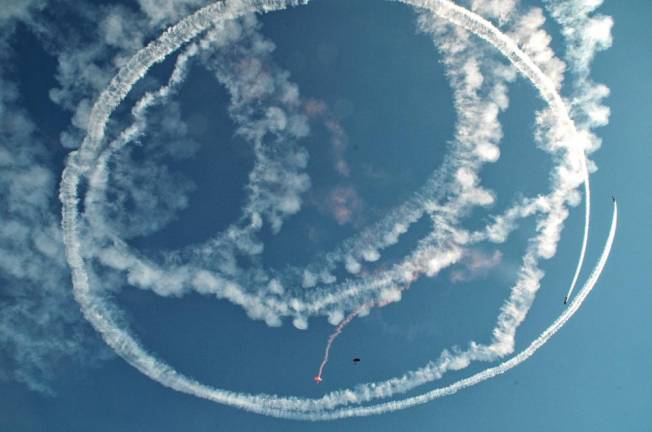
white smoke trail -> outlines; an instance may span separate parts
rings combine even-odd
[[[574,93],[570,103],[575,113],[576,120],[591,145],[586,151],[596,150],[600,145],[600,139],[589,132],[591,128],[605,125],[608,121],[609,109],[602,104],[602,99],[609,95],[609,90],[605,86],[593,83],[589,77],[589,70],[590,64],[596,52],[611,46],[611,28],[613,23],[610,17],[598,16],[593,17],[589,16],[602,2],[601,0],[589,2],[574,0],[546,0],[545,3],[552,16],[558,21],[562,28],[562,33],[567,41],[567,50],[566,55],[576,77],[574,81]],[[580,273],[580,266],[578,266],[564,301],[570,298]],[[587,246],[583,242],[581,256],[582,260]],[[586,232],[588,224],[584,223]]]
[[[135,120],[133,124],[128,127],[112,142],[108,145],[106,150],[102,151],[98,158],[93,170],[89,175],[89,189],[86,194],[84,207],[86,219],[93,225],[96,236],[98,228],[103,233],[108,231],[98,205],[106,199],[106,191],[108,184],[108,174],[107,167],[108,161],[113,152],[117,151],[130,142],[145,134],[147,126],[146,111],[155,104],[167,99],[184,80],[187,74],[189,60],[197,53],[197,44],[192,43],[178,57],[173,71],[167,84],[155,92],[148,92],[138,101],[132,110],[132,114]]]
[[[583,164],[583,169],[586,173],[587,179],[585,179],[585,217],[582,243],[579,258],[572,281],[567,293],[564,298],[564,304],[566,304],[570,298],[575,287],[583,266],[584,260],[586,253],[588,241],[590,220],[590,189],[588,179],[588,169],[586,165],[586,160]]]
[[[82,244],[78,234],[79,224],[77,208],[79,182],[96,160],[102,141],[107,120],[135,83],[150,67],[211,26],[216,16],[222,20],[235,18],[246,12],[278,10],[299,2],[262,2],[244,1],[215,4],[202,9],[171,28],[131,59],[101,95],[93,109],[89,123],[89,132],[80,150],[71,154],[62,178],[60,195],[63,206],[63,225],[67,257],[72,273],[75,296],[88,320],[102,335],[108,344],[128,362],[146,375],[168,387],[203,398],[260,413],[282,417],[315,419],[368,414],[403,408],[400,401],[374,406],[327,412],[338,406],[384,397],[438,378],[434,376],[418,377],[408,375],[401,386],[372,386],[383,389],[374,393],[362,385],[357,391],[346,390],[330,394],[315,400],[292,397],[283,398],[269,395],[252,395],[211,388],[177,372],[165,363],[146,352],[128,331],[118,326],[117,316],[91,288],[87,269],[81,252]],[[558,122],[554,128],[565,139],[556,145],[566,151],[566,161],[571,167],[580,164],[587,198],[585,223],[588,227],[590,209],[588,172],[583,149],[571,141],[578,138],[567,109],[556,91],[555,86],[533,61],[507,37],[486,20],[445,0],[419,1],[410,0],[405,3],[421,8],[426,8],[453,23],[461,26],[489,42],[508,58],[524,76],[532,82],[552,108]],[[462,254],[453,245],[446,249],[421,248],[403,265],[412,267],[397,267],[411,277],[416,273],[434,274]],[[571,183],[558,185],[558,189],[550,200],[549,217],[540,239],[554,238],[566,214],[563,205],[567,195],[576,185]],[[379,278],[372,284],[365,282],[349,288],[350,297],[364,290],[381,291],[396,283],[399,274]],[[511,326],[507,332],[513,331],[529,308],[534,292],[530,292],[529,300],[507,314],[505,324]],[[524,285],[520,289],[530,289],[533,283],[537,286],[541,275],[536,270],[536,258],[524,265]],[[570,317],[578,308],[571,308],[591,291],[583,291],[567,310]],[[488,375],[480,380],[466,379],[455,391],[492,377]],[[319,300],[334,304],[340,303],[343,297],[333,296]],[[474,187],[473,175],[462,172],[462,180]],[[578,268],[582,264],[585,247],[583,245]],[[414,400],[428,400],[428,393]],[[584,245],[589,237],[585,228]],[[306,312],[314,313],[319,307]],[[278,304],[281,309],[288,305]]]

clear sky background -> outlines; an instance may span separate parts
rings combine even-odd
[[[50,337],[53,320],[33,332],[53,344],[61,334],[83,342],[84,347],[69,356],[44,357],[47,373],[40,374],[51,393],[29,389],[18,372],[30,356],[18,358],[8,336],[0,342],[0,431],[192,431],[523,431],[650,431],[652,427],[652,343],[648,334],[652,324],[651,186],[652,86],[652,2],[606,0],[599,12],[614,17],[613,47],[597,55],[592,70],[593,79],[610,87],[611,123],[597,131],[604,146],[591,156],[599,170],[593,174],[593,222],[584,278],[597,259],[609,228],[612,194],[618,198],[621,222],[611,257],[593,293],[568,324],[528,361],[507,373],[446,398],[395,413],[323,423],[308,423],[270,418],[219,405],[165,389],[110,353],[88,325],[74,318]],[[311,155],[308,169],[312,182],[301,211],[289,218],[280,234],[264,233],[266,248],[261,259],[266,268],[281,269],[288,264],[300,266],[336,245],[408,198],[442,161],[455,124],[451,90],[441,60],[429,36],[416,33],[415,12],[397,3],[362,0],[317,0],[307,6],[260,17],[261,33],[277,46],[272,59],[297,84],[303,97],[321,101],[328,110],[303,143]],[[530,220],[500,247],[501,262],[486,273],[456,281],[457,266],[414,284],[399,302],[353,321],[336,342],[321,387],[312,382],[332,327],[325,318],[310,318],[308,330],[298,330],[287,320],[276,329],[249,318],[239,306],[195,293],[165,298],[128,286],[113,286],[115,303],[125,310],[132,328],[144,345],[175,367],[205,383],[232,390],[317,397],[329,391],[395,376],[423,365],[448,347],[488,339],[501,305],[508,293],[533,226]],[[225,227],[238,217],[244,194],[242,188],[252,163],[252,153],[234,135],[235,127],[227,111],[229,94],[204,68],[194,63],[174,100],[190,131],[179,140],[197,148],[196,154],[182,160],[160,156],[175,176],[171,184],[187,194],[188,206],[171,211],[174,220],[154,233],[130,237],[129,244],[146,255],[192,244]],[[36,19],[7,30],[5,42],[12,48],[2,80],[16,83],[22,107],[36,126],[38,140],[45,144],[42,158],[58,179],[67,150],[61,143],[61,135],[73,120],[70,110],[52,102],[51,90],[62,83],[52,45],[61,42],[38,27],[48,20],[69,20],[70,51],[85,44],[94,30],[74,25],[113,2],[96,9],[79,7],[78,18],[70,7],[31,6]],[[488,215],[507,207],[519,193],[529,196],[547,190],[550,161],[533,143],[534,115],[543,105],[535,89],[520,77],[510,87],[510,108],[500,115],[504,133],[500,160],[482,171],[482,182],[497,193],[496,206],[470,215],[468,226],[482,225]],[[581,205],[570,214],[555,258],[542,264],[546,274],[537,298],[516,339],[516,351],[522,349],[558,316],[580,249],[583,215]],[[4,273],[0,281],[0,314],[8,314],[26,295],[40,301],[33,291],[20,291],[20,281]],[[430,226],[419,222],[385,257],[389,262],[402,256]],[[151,132],[140,140],[138,152],[158,151],[170,136]],[[340,220],[329,201],[335,191],[347,191],[349,216]],[[341,154],[334,149],[327,122],[338,125],[347,143]],[[485,368],[488,364],[474,364],[437,382],[437,387]],[[553,21],[548,23],[555,51],[562,54],[564,44]],[[146,80],[168,76],[173,58],[152,70]],[[351,174],[346,178],[332,169],[339,156],[347,161]],[[484,244],[479,249],[486,257],[498,252],[496,245]],[[49,307],[31,305],[24,310],[48,314]],[[0,332],[14,331],[9,320],[4,320]],[[181,177],[195,184],[183,191]],[[60,205],[52,199],[50,209],[55,215]],[[162,175],[157,192],[167,187]],[[127,1],[124,8],[139,9]]]

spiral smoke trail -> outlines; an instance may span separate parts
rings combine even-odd
[[[297,419],[320,420],[382,413],[401,409],[454,393],[502,373],[524,361],[548,340],[579,308],[596,283],[609,255],[617,226],[617,206],[615,202],[611,230],[601,257],[594,271],[570,305],[554,323],[525,350],[501,364],[450,385],[408,399],[347,408],[381,398],[388,398],[437,379],[447,370],[465,367],[471,360],[504,356],[508,350],[472,352],[456,358],[445,358],[442,370],[408,373],[403,377],[330,393],[318,399],[241,393],[210,387],[182,374],[148,352],[126,327],[121,326],[119,314],[91,285],[90,269],[86,262],[80,230],[83,222],[78,209],[80,186],[89,173],[102,173],[105,161],[102,156],[106,125],[111,115],[149,68],[215,26],[248,13],[282,10],[306,2],[237,0],[210,4],[167,30],[128,61],[98,98],[90,113],[88,133],[79,150],[70,154],[61,181],[62,223],[67,260],[72,273],[74,294],[86,318],[114,351],[143,374],[169,388],[201,398],[266,415]],[[460,187],[458,211],[443,209],[437,228],[410,257],[392,271],[377,277],[346,285],[337,294],[317,290],[311,301],[303,304],[270,280],[269,288],[277,297],[265,303],[276,312],[295,313],[295,326],[305,326],[306,315],[321,313],[331,306],[339,304],[371,292],[392,301],[400,300],[400,290],[395,287],[398,281],[408,281],[421,274],[433,275],[461,258],[461,245],[468,241],[466,234],[455,228],[463,205],[490,203],[493,197],[477,185],[477,176],[470,166],[460,166],[455,173],[457,183]],[[484,18],[447,0],[403,0],[406,4],[425,10],[482,38],[504,55],[518,71],[534,85],[555,115],[555,131],[564,138],[557,144],[563,155],[563,163],[578,170],[585,189],[585,226],[580,255],[570,291],[576,283],[583,264],[588,238],[590,218],[590,189],[585,147],[555,84],[515,42]],[[547,255],[533,250],[526,254],[519,282],[513,289],[512,297],[528,298],[522,305],[504,309],[510,314],[498,319],[502,333],[508,341],[528,311],[542,275],[536,266],[537,258]],[[540,207],[548,210],[536,244],[551,240],[555,245],[558,230],[567,213],[564,204],[577,184],[559,183]],[[243,306],[260,306],[255,296],[244,293],[236,283],[221,280],[207,272],[184,269],[178,276]],[[323,371],[332,343],[346,325],[360,312],[355,308],[338,326],[329,340],[318,377]],[[113,260],[125,268],[143,268],[150,276],[158,271],[142,261]],[[231,231],[243,238],[261,225],[253,211],[249,226]],[[387,233],[381,243],[389,245],[405,230],[404,226]],[[348,255],[345,260],[351,273],[357,273],[361,264]],[[273,110],[267,112],[269,124],[280,124],[281,114]],[[378,250],[370,249],[361,254],[369,263],[378,258]],[[412,222],[422,210],[409,209]],[[423,208],[436,207],[433,201],[421,202]],[[448,236],[455,237],[457,243],[441,241]],[[285,209],[295,209],[294,203],[288,202]],[[270,322],[274,323],[274,316],[267,315]],[[299,157],[297,166],[303,165]]]

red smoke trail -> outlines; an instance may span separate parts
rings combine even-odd
[[[313,379],[319,384],[322,380],[322,375],[325,367],[329,359],[330,351],[335,340],[342,332],[345,327],[359,314],[364,310],[376,307],[382,308],[393,301],[385,301],[377,303],[374,302],[362,305],[349,314],[347,317],[338,324],[334,332],[329,336],[322,361],[319,368],[318,374]],[[410,286],[408,285],[405,289],[406,289]]]
[[[338,324],[334,332],[329,336],[322,361],[320,365],[318,373],[314,378],[317,383],[321,382],[322,378],[323,371],[328,361],[331,348],[335,339],[340,335],[345,327],[364,309],[369,305],[362,305],[349,314],[347,317]]]
[[[329,359],[330,351],[335,340],[342,332],[345,327],[359,314],[366,309],[370,310],[372,308],[376,307],[381,308],[397,300],[386,300],[377,303],[375,302],[371,302],[358,307],[353,311],[343,320],[338,324],[334,332],[329,336],[322,361],[319,368],[318,374],[313,377],[314,381],[319,384],[322,380],[322,375],[325,367]],[[417,277],[415,274],[411,275],[407,281],[407,285],[400,290],[401,292],[411,288],[412,283],[416,281]]]

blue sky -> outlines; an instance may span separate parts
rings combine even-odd
[[[318,0],[308,5],[245,20],[219,31],[213,42],[224,47],[207,49],[189,60],[186,77],[164,101],[148,110],[144,132],[111,157],[105,202],[80,204],[85,253],[95,294],[109,300],[113,317],[155,356],[202,383],[234,391],[315,398],[329,392],[396,377],[437,360],[444,349],[466,349],[470,340],[487,345],[536,231],[536,217],[524,218],[504,242],[483,241],[461,245],[462,255],[433,275],[420,268],[415,282],[391,282],[403,291],[401,298],[353,320],[335,342],[320,386],[312,382],[334,323],[363,304],[377,304],[397,292],[365,293],[314,314],[261,309],[258,298],[317,300],[351,280],[370,284],[425,244],[418,241],[444,226],[452,233],[479,231],[511,206],[556,187],[545,139],[535,145],[535,115],[546,106],[533,86],[515,73],[487,43],[473,38],[459,57],[447,50],[461,35],[435,21],[436,36],[426,33],[428,18],[399,3],[370,1]],[[651,324],[649,200],[644,192],[649,181],[652,58],[651,4],[606,0],[597,13],[613,17],[613,46],[597,54],[590,67],[591,79],[608,87],[609,124],[593,129],[603,146],[589,157],[599,169],[592,174],[592,227],[581,285],[598,259],[610,226],[612,194],[619,198],[620,222],[614,248],[597,285],[576,315],[529,360],[500,376],[424,405],[375,416],[314,423],[262,416],[173,391],[143,375],[113,351],[82,316],[74,300],[59,227],[61,204],[56,197],[65,155],[81,143],[91,104],[124,62],[167,27],[205,4],[201,1],[167,2],[143,1],[75,5],[18,1],[0,15],[3,49],[0,88],[4,204],[0,208],[5,223],[0,248],[0,429],[13,431],[396,430],[473,430],[646,431],[652,426],[652,347],[645,333]],[[583,204],[571,208],[553,258],[541,261],[542,284],[515,337],[514,353],[523,349],[565,309],[562,300],[574,271],[582,239]],[[462,208],[447,156],[455,152],[465,114],[481,132],[498,126],[503,137],[488,136],[500,146],[500,159],[478,168],[481,185],[492,192],[493,203]],[[422,186],[441,165],[448,167],[428,191],[442,208],[421,214],[396,243],[379,247],[379,260],[362,258],[346,242],[412,200],[426,207]],[[180,57],[175,53],[147,73],[113,114],[106,130],[109,141],[131,123],[130,111],[138,99],[165,84]],[[497,98],[483,87],[505,81],[510,104],[493,119],[474,113],[460,76],[469,80],[483,76],[478,103]],[[509,354],[446,373],[443,378],[393,395],[392,400],[413,396],[496,365]],[[195,283],[200,268],[230,278],[252,297],[242,307],[224,299],[228,286]],[[536,20],[521,20],[539,1],[522,2],[500,29],[524,39]],[[568,43],[548,9],[543,9],[551,50],[572,68]],[[235,242],[225,241],[208,253],[192,248],[232,225],[246,233]],[[591,95],[574,74],[568,72],[560,93],[569,100]],[[338,282],[317,281],[313,288],[303,269],[323,268]],[[502,1],[474,7],[496,23]],[[468,56],[477,56],[478,74],[463,68]],[[434,216],[459,210],[452,224]],[[358,274],[346,260],[348,252],[363,268]],[[130,252],[111,246],[114,236],[121,238]],[[242,228],[259,214],[262,228]],[[591,104],[578,104],[574,116],[582,126],[581,111]],[[157,262],[150,272],[136,266],[137,262]],[[270,288],[270,280],[281,281],[283,293]],[[557,62],[541,66],[553,77]],[[332,267],[316,264],[335,256]]]

